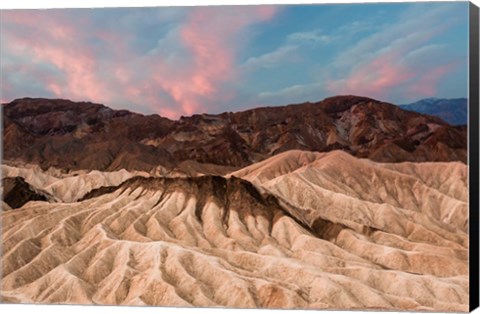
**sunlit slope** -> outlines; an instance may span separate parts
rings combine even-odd
[[[76,303],[151,305],[359,309],[398,309],[452,311],[468,311],[468,249],[466,191],[466,165],[459,163],[420,163],[382,164],[353,157],[343,152],[315,153],[289,151],[233,173],[227,178],[212,176],[189,178],[131,178],[116,186],[104,187],[87,193],[84,200],[71,203],[28,202],[22,208],[2,212],[3,262],[2,296],[5,302]]]

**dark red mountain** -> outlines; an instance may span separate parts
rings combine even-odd
[[[63,100],[23,98],[3,105],[4,145],[4,159],[8,162],[38,163],[42,168],[117,170],[122,169],[150,170],[160,165],[168,169],[179,169],[186,172],[197,169],[217,174],[232,168],[242,167],[287,150],[296,149],[322,152],[340,149],[356,156],[383,162],[422,161],[467,161],[467,130],[465,126],[452,126],[438,118],[404,110],[397,106],[364,97],[348,96],[336,96],[317,102],[275,107],[258,108],[241,112],[216,114],[199,114],[173,121],[156,115],[143,115],[123,110],[113,110],[105,106],[88,102],[74,102]]]

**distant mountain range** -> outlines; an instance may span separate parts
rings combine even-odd
[[[468,118],[468,100],[465,98],[448,99],[430,98],[426,98],[413,103],[400,105],[402,109],[407,110],[413,111],[438,117],[449,123],[453,125],[466,125]]]
[[[466,161],[467,151],[466,127],[454,127],[435,117],[404,110],[398,106],[368,98],[353,96],[336,96],[317,102],[275,107],[257,108],[241,112],[216,114],[198,114],[175,121],[155,115],[143,115],[123,110],[113,110],[103,105],[86,102],[77,103],[67,100],[23,98],[4,105],[4,159],[9,162],[38,164],[44,169],[51,167],[68,170],[91,169],[112,171],[122,169],[152,171],[160,166],[167,171],[179,171],[191,175],[198,173],[222,174],[232,169],[246,166],[280,153],[293,149],[322,152],[341,150],[358,157],[383,162],[422,161]]]

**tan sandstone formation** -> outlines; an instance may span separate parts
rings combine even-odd
[[[467,166],[461,162],[384,164],[357,158],[340,151],[321,153],[288,151],[222,177],[208,175],[185,178],[122,176],[105,184],[96,185],[75,183],[84,191],[59,194],[57,202],[31,201],[20,208],[2,212],[2,240],[3,244],[1,294],[4,302],[65,303],[184,306],[270,307],[277,308],[356,309],[468,311]]]

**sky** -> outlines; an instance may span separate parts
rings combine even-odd
[[[176,119],[183,115],[243,110],[255,107],[318,101],[330,96],[350,94],[369,97],[397,104],[407,104],[428,97],[451,98],[467,97],[468,67],[468,2],[426,2],[420,3],[347,4],[183,7],[14,10],[2,10],[0,21],[1,102],[5,103],[17,98],[28,97],[60,98],[101,103],[116,109],[127,109],[148,114],[153,113]]]

